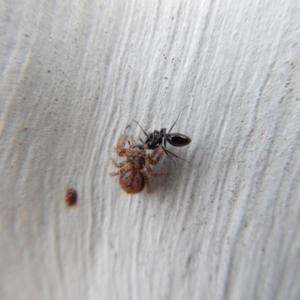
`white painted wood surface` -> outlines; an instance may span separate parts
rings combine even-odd
[[[44,1],[30,0],[26,2],[8,1],[1,4],[1,52],[0,167],[0,221],[1,227],[0,250],[0,299],[300,299],[300,185],[300,152],[299,148],[300,124],[300,4],[299,0],[249,1],[73,1]],[[182,114],[175,130],[191,136],[193,140],[188,147],[172,150],[192,163],[192,168],[179,160],[176,167],[166,158],[159,168],[168,172],[168,177],[152,179],[153,193],[130,196],[120,190],[117,179],[107,174],[115,170],[111,163],[117,139],[134,117],[148,130],[170,126],[181,108],[188,103],[190,108]],[[64,203],[64,192],[69,186],[78,190],[78,206],[68,209]],[[133,124],[126,132],[137,139],[141,130]]]

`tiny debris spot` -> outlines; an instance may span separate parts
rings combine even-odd
[[[192,254],[190,254],[187,259],[186,265],[187,269],[190,265],[192,260]]]
[[[65,193],[65,202],[68,207],[71,207],[76,205],[77,203],[77,194],[76,190],[72,189],[67,189]]]

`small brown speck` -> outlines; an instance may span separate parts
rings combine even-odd
[[[65,202],[68,207],[71,207],[76,205],[77,203],[77,194],[76,190],[72,189],[67,189],[65,193]]]

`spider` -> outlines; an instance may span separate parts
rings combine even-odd
[[[120,186],[126,193],[131,194],[135,194],[140,192],[144,189],[145,185],[150,192],[150,177],[156,177],[165,175],[165,173],[153,173],[151,165],[156,165],[161,159],[164,153],[160,147],[153,150],[151,154],[146,153],[147,148],[143,145],[131,144],[128,140],[129,148],[125,148],[127,140],[125,136],[122,135],[118,140],[116,150],[117,155],[125,158],[124,162],[118,163],[113,160],[112,163],[119,169],[118,172],[110,173],[110,175],[115,176],[119,176],[119,182]]]

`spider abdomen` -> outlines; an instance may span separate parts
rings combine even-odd
[[[119,182],[120,186],[126,193],[131,194],[135,194],[140,192],[144,189],[145,185],[145,181],[144,177],[140,171],[139,170],[129,169],[120,175]]]

